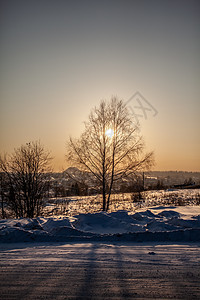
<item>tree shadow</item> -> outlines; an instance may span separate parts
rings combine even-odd
[[[95,295],[94,295],[96,284],[96,276],[97,262],[96,251],[98,247],[98,245],[94,244],[92,244],[90,248],[90,250],[87,256],[85,268],[84,266],[84,278],[82,278],[82,282],[78,292],[75,299],[90,299],[94,298],[95,300]]]
[[[135,264],[131,263],[131,267],[130,267],[130,263],[125,261],[121,252],[119,246],[115,246],[115,255],[117,259],[116,260],[116,264],[117,274],[116,274],[118,281],[118,286],[120,295],[120,299],[132,299],[136,297],[137,295],[138,294],[133,291],[133,288],[131,284],[131,279],[130,275],[132,274],[132,268],[130,268]]]
[[[75,299],[134,299],[137,295],[131,285],[130,276],[133,272],[130,272],[130,267],[129,263],[123,260],[123,257],[119,247],[117,246],[112,246],[113,251],[106,253],[102,253],[101,250],[106,250],[105,249],[105,245],[101,249],[101,245],[97,245],[93,244],[90,249],[90,252],[88,253],[87,262],[85,268],[84,278],[82,278],[82,283],[80,280],[81,285]],[[101,251],[99,255],[98,250]]]

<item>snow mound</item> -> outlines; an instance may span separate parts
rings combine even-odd
[[[66,237],[84,236],[91,236],[92,234],[72,228],[70,228],[66,226],[62,227],[56,227],[51,230],[51,232],[53,236]]]
[[[146,227],[149,230],[147,231],[156,232],[171,231],[179,229],[175,226],[168,224],[167,223],[155,220],[153,220],[147,224]]]
[[[159,215],[156,216],[160,217],[171,218],[175,217],[178,218],[180,217],[180,214],[178,212],[174,211],[166,210],[168,211],[163,211],[157,214]]]
[[[132,215],[132,218],[138,222],[138,223],[142,225],[146,225],[150,222],[155,218],[155,215],[149,210],[142,212],[138,212]]]
[[[138,222],[137,221],[133,219],[132,215],[128,213],[130,213],[130,212],[122,210],[118,210],[120,211],[113,212],[108,215],[110,216],[117,219],[125,222],[129,222],[133,224],[134,222],[134,224]]]
[[[145,231],[145,230],[142,226],[134,224],[132,224],[132,218],[129,219],[127,214],[123,212],[117,214],[113,213],[107,214],[109,213],[102,212],[101,213],[89,214],[82,214],[75,216],[75,221],[73,222],[73,226],[74,228],[88,232],[99,234],[110,234],[121,233],[132,232]]]
[[[120,211],[109,213],[104,212],[89,214],[80,214],[72,218],[68,217],[58,217],[26,219],[14,219],[0,220],[0,242],[50,242],[54,242],[89,241],[129,241],[133,242],[154,241],[179,241],[183,242],[200,241],[200,207],[163,207],[159,206],[141,210],[135,213],[128,211]]]
[[[0,231],[0,242],[7,242],[11,243],[22,242],[47,241],[48,241],[48,236],[44,231],[40,230],[34,230],[34,232],[32,231],[22,229],[24,228],[20,228],[16,227],[17,228],[12,227],[8,227],[4,226],[5,227],[1,230]]]
[[[174,218],[170,220],[169,219],[168,223],[182,228],[200,228],[200,219],[194,220],[187,220]]]
[[[71,224],[68,218],[54,218],[50,217],[52,218],[40,218],[40,223],[44,230],[48,232],[50,232],[56,228],[69,227],[71,227]]]

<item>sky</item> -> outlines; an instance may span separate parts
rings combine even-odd
[[[199,116],[200,108],[200,62],[199,58],[200,42],[199,36],[200,26],[200,2],[192,0],[170,0],[166,1],[148,0],[95,1],[59,0],[0,0],[0,148],[1,153],[10,153],[15,148],[29,141],[39,140],[52,153],[54,170],[61,171],[66,167],[65,155],[68,136],[79,137],[84,128],[84,124],[92,108],[99,105],[100,100],[116,96],[128,103],[132,113],[139,119],[147,150],[153,150],[155,154],[155,170],[173,170],[200,171],[200,140],[199,136],[200,120]]]

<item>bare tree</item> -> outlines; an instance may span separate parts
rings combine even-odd
[[[7,187],[7,183],[6,181],[5,174],[2,172],[0,172],[0,189],[1,205],[1,216],[3,220],[6,216],[4,208],[5,200],[4,202],[5,198],[5,195]]]
[[[15,214],[16,217],[28,217],[32,218],[39,215],[42,204],[42,200],[45,193],[47,189],[47,172],[51,169],[49,169],[51,157],[49,152],[44,149],[45,148],[38,141],[34,142],[31,142],[16,149],[14,151],[11,155],[0,156],[0,171],[5,175],[2,177],[4,180],[4,187],[6,182],[7,187],[6,192],[4,189],[4,199]]]
[[[144,144],[139,132],[139,125],[134,123],[130,114],[123,101],[113,97],[110,102],[105,101],[101,101],[100,105],[97,109],[96,106],[90,113],[88,122],[85,122],[85,129],[80,138],[77,140],[70,138],[67,148],[67,159],[71,165],[75,165],[82,170],[89,171],[96,179],[100,184],[102,188],[103,210],[108,210],[109,208],[110,198],[113,188],[114,183],[123,178],[127,177],[152,165],[153,159],[153,153],[143,154]]]

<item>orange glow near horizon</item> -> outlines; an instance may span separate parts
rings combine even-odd
[[[116,1],[96,1],[92,4],[86,1],[56,1],[1,1],[1,42],[0,53],[1,59],[0,96],[0,153],[10,152],[26,142],[40,140],[43,145],[52,152],[54,170],[61,171],[68,165],[65,160],[66,142],[69,136],[79,137],[90,112],[103,98],[108,100],[114,95],[127,102],[138,90],[146,99],[145,110],[140,106],[140,102],[128,102],[141,123],[141,134],[144,138],[147,150],[155,152],[155,170],[173,170],[200,171],[200,148],[199,133],[200,123],[199,114],[200,108],[199,73],[199,30],[200,26],[199,11],[200,1],[184,1],[180,8],[179,1]],[[107,136],[112,138],[113,132],[109,129]],[[151,107],[155,108],[156,115],[150,111]]]

